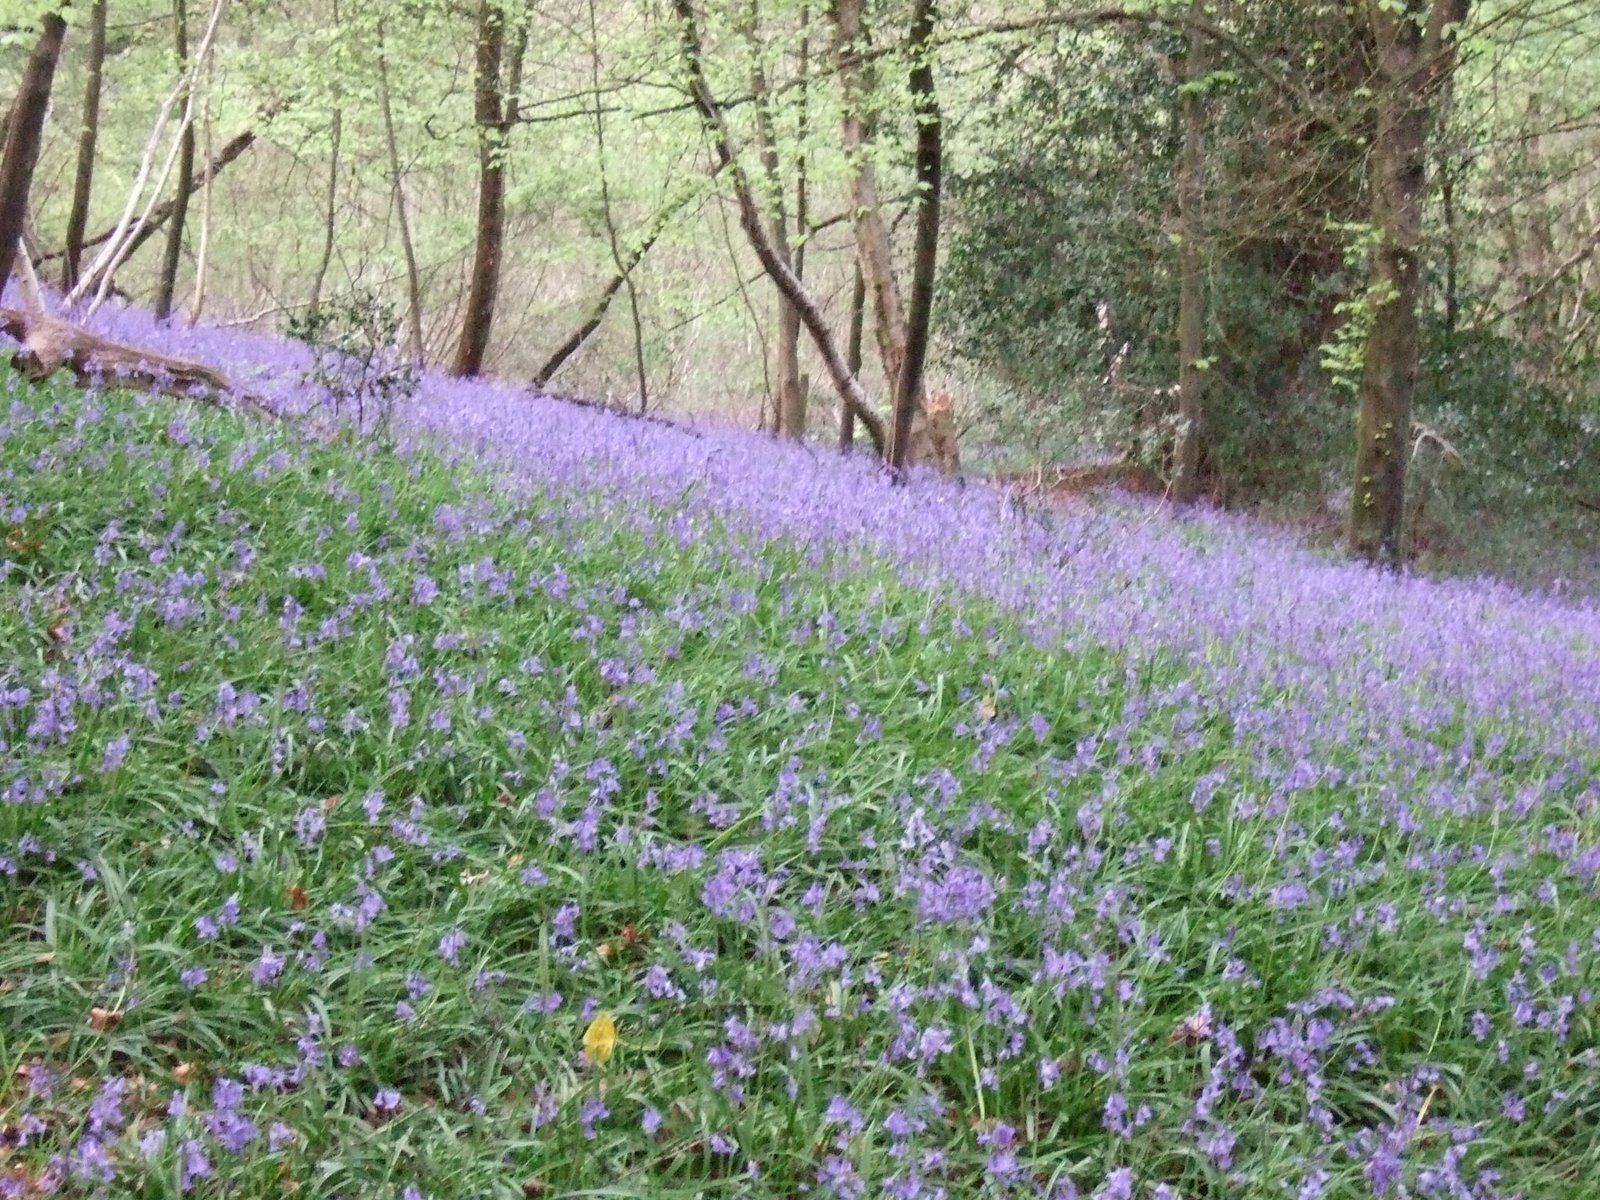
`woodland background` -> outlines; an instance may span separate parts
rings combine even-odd
[[[1600,14],[1592,0],[1193,0],[1106,5],[1065,0],[936,4],[926,0],[292,0],[106,0],[50,8],[7,0],[1,83],[13,104],[0,235],[14,212],[40,277],[84,305],[121,298],[183,320],[282,331],[462,374],[487,373],[636,413],[727,420],[860,449],[1006,479],[1023,492],[1076,491],[1106,480],[1279,516],[1368,558],[1594,585],[1600,495]],[[35,166],[16,134],[57,25]],[[846,392],[874,430],[841,420]]]

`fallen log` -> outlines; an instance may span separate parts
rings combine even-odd
[[[265,398],[232,382],[226,375],[204,364],[108,339],[58,317],[0,306],[0,331],[20,344],[12,365],[28,378],[42,382],[64,368],[83,386],[119,386],[272,417],[280,415]]]

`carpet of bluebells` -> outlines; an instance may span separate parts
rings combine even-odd
[[[0,386],[0,1196],[1064,1198],[1111,1200],[1578,1197],[1600,1180],[1600,611],[1493,585],[1395,579],[1324,561],[1243,522],[1112,506],[1040,513],[995,490],[925,479],[892,488],[867,463],[738,434],[623,421],[496,386],[427,379],[388,443],[317,425],[298,350],[228,331],[158,331],[136,312],[106,311],[102,331],[222,365],[300,418],[272,424],[123,394]],[[586,1055],[584,1034],[609,1015],[618,1033],[613,1053]]]

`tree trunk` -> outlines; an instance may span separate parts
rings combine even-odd
[[[929,345],[940,227],[943,163],[942,119],[936,96],[932,59],[932,39],[938,17],[936,0],[915,0],[909,42],[912,58],[909,85],[917,127],[915,165],[919,194],[911,292],[904,355],[895,390],[893,431],[890,441],[889,466],[897,471],[907,465],[911,442],[913,419],[921,405],[924,388],[924,370]]]
[[[850,185],[858,255],[872,298],[876,339],[886,379],[892,383],[898,379],[905,351],[906,330],[902,301],[894,273],[891,238],[884,220],[870,144],[871,140],[867,111],[873,84],[866,64],[867,50],[862,19],[863,0],[836,0],[834,13],[836,26],[836,56],[843,95],[842,144],[853,166]]]
[[[408,304],[408,326],[413,361],[421,362],[425,354],[425,341],[421,322],[422,304],[421,276],[408,216],[387,65],[384,25],[380,22],[378,29],[379,45],[379,85],[385,137],[398,229],[406,264]]]
[[[1180,503],[1192,503],[1199,496],[1201,448],[1205,303],[1201,241],[1203,234],[1202,207],[1205,173],[1205,116],[1203,96],[1198,89],[1209,72],[1204,36],[1191,26],[1187,35],[1187,84],[1181,103],[1184,138],[1178,185],[1178,200],[1181,244],[1178,337],[1179,376],[1177,401],[1180,424],[1174,459],[1173,498]]]
[[[219,172],[246,152],[255,142],[257,135],[253,130],[245,130],[228,141],[215,154],[206,168],[193,183],[191,193],[211,183]],[[161,231],[173,210],[174,202],[170,199],[156,206],[148,216],[137,224],[121,259],[124,263],[151,238]],[[84,240],[81,247],[85,250],[104,245],[116,236],[117,230],[113,227]],[[63,253],[53,252],[41,256],[35,261],[44,262],[63,257]]]
[[[792,265],[797,279],[805,280],[809,208],[809,180],[808,163],[810,60],[809,4],[802,2],[799,16],[801,35],[797,78],[799,114],[795,163],[795,196],[794,229],[797,242],[792,251]],[[781,429],[785,436],[798,440],[803,439],[807,428],[809,401],[809,381],[799,371],[800,320],[792,305],[785,304],[780,330],[780,349],[786,380],[786,391],[780,398],[779,413]]]
[[[773,248],[795,277],[803,281],[803,267],[797,264],[791,240],[782,169],[771,108],[771,91],[761,61],[763,45],[759,23],[759,0],[749,0],[744,31],[754,63],[751,75],[751,95],[755,116],[756,148],[766,181],[769,235]],[[800,321],[793,305],[777,286],[778,335],[774,349],[776,385],[774,430],[781,436],[797,440],[804,437],[804,409],[798,356]]]
[[[855,265],[846,353],[848,369],[858,378],[862,367],[865,318],[866,282],[858,259]],[[847,452],[853,447],[855,436],[855,414],[847,405],[841,413],[839,427],[839,447],[842,452]]]
[[[632,273],[669,227],[674,217],[691,203],[697,192],[687,191],[660,208],[652,220],[643,239],[626,254],[581,325],[549,358],[532,377],[533,386],[542,389],[600,326],[612,302],[625,286]],[[722,170],[724,165],[719,162],[709,174],[714,180]]]
[[[336,237],[338,186],[341,162],[342,124],[342,111],[336,108],[332,116],[330,128],[330,165],[324,197],[323,226],[323,243],[308,302],[308,309],[312,314],[320,310],[323,290],[335,248]]]
[[[182,97],[185,110],[180,133],[180,149],[176,190],[169,224],[165,256],[154,306],[154,314],[158,322],[166,322],[170,317],[184,238],[189,197],[194,188],[196,149],[196,133],[193,117],[193,97],[191,91]],[[188,74],[188,28],[186,0],[174,0],[174,44],[180,73]]]
[[[104,63],[106,55],[106,22],[107,0],[94,0],[90,13],[90,43],[82,122],[79,139],[72,200],[66,232],[62,280],[63,291],[70,291],[76,282],[81,261],[90,205],[96,156]]]
[[[641,416],[647,413],[649,405],[648,373],[645,355],[643,326],[637,292],[630,267],[626,265],[620,242],[611,193],[609,156],[602,99],[601,48],[596,0],[588,0],[591,80],[596,153],[601,196],[601,211],[616,276],[627,289],[633,330],[634,360],[638,390],[638,411]]]
[[[1440,81],[1454,69],[1457,27],[1465,20],[1469,0],[1432,0],[1423,24],[1423,0],[1409,0],[1403,13],[1377,0],[1365,0],[1378,78],[1377,117],[1370,153],[1371,220],[1379,240],[1373,256],[1369,303],[1375,306],[1365,347],[1348,543],[1353,554],[1377,564],[1398,568],[1404,557],[1403,534],[1412,404],[1420,366],[1419,303],[1428,134],[1431,104]]]
[[[481,374],[489,344],[502,261],[505,219],[505,160],[507,137],[502,90],[502,62],[504,55],[504,18],[498,0],[479,0],[476,28],[476,57],[474,119],[479,151],[479,190],[475,249],[463,326],[451,374],[462,378]]]
[[[795,307],[844,405],[854,410],[881,454],[887,452],[887,438],[883,420],[871,409],[858,379],[851,373],[837,349],[819,306],[772,245],[749,179],[740,164],[729,127],[705,76],[700,41],[691,0],[673,0],[693,102],[711,136],[718,159],[732,176],[742,229],[763,267]]]
[[[10,280],[24,226],[32,180],[37,161],[55,73],[67,27],[59,12],[51,12],[42,18],[40,36],[26,64],[18,92],[11,111],[3,156],[0,160],[0,293]]]

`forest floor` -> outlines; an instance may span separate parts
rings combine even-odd
[[[10,382],[0,421],[0,904],[0,1194],[405,1197],[1102,1197],[1584,1196],[1600,1168],[1600,901],[1600,612],[1495,587],[1380,578],[1217,518],[1154,523],[1144,511],[1019,512],[995,489],[884,485],[872,469],[749,438],[692,437],[493,390],[438,383],[395,444],[131,397]]]

